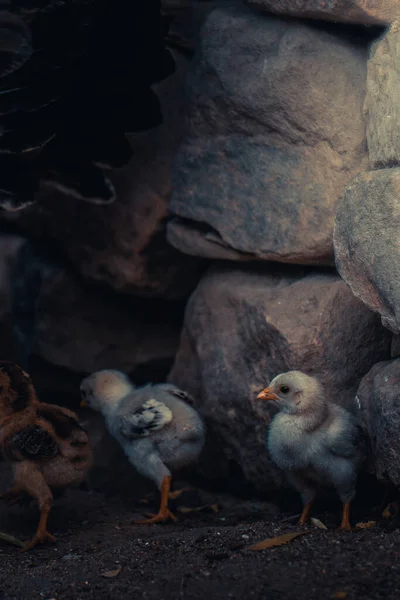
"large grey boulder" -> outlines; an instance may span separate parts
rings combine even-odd
[[[400,90],[400,22],[396,20],[383,37],[373,45],[368,63],[367,92],[364,106],[367,128],[367,135],[370,161],[373,168],[391,167],[400,165],[400,108],[399,104]],[[400,17],[400,4],[397,10]]]
[[[334,238],[336,264],[340,274],[355,295],[363,301],[368,307],[381,315],[383,324],[395,333],[400,333],[400,257],[399,234],[400,200],[400,168],[395,168],[368,172],[359,175],[348,187],[337,211]]]
[[[366,48],[320,29],[296,21],[262,17],[243,6],[214,10],[208,17],[202,30],[200,43],[188,77],[187,90],[188,119],[186,137],[175,160],[173,192],[169,209],[175,218],[168,224],[168,240],[178,249],[188,254],[233,260],[268,260],[305,264],[333,264],[332,231],[337,203],[348,182],[368,165],[362,108],[365,94]]]
[[[246,3],[266,11],[289,16],[303,18],[307,19],[311,18],[321,20],[369,25],[378,25],[387,24],[394,20],[399,14],[399,5],[398,0],[371,0],[367,2],[364,0],[311,0],[245,0]]]
[[[219,454],[240,467],[247,479],[261,490],[269,490],[283,483],[281,476],[268,457],[265,440],[270,414],[267,404],[256,400],[256,395],[276,374],[291,369],[299,369],[318,376],[325,385],[330,398],[343,405],[351,407],[360,380],[375,362],[389,358],[391,335],[381,325],[377,317],[356,299],[344,282],[334,273],[321,273],[284,267],[274,274],[241,268],[213,267],[202,280],[188,303],[179,350],[169,379],[192,393],[214,439],[213,455],[215,463]]]
[[[357,393],[357,402],[363,426],[369,440],[369,467],[379,480],[389,482],[399,487],[400,482],[400,359],[390,361],[378,362],[362,380]]]

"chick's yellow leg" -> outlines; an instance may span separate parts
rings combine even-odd
[[[18,465],[16,473],[15,486],[21,489],[35,499],[39,505],[40,513],[40,518],[37,530],[31,541],[26,544],[22,550],[24,552],[30,550],[39,544],[50,542],[54,542],[55,538],[47,530],[47,524],[48,518],[52,505],[52,493],[45,480],[41,471],[34,465],[27,461]]]
[[[161,486],[161,499],[159,512],[155,515],[151,515],[150,518],[136,521],[137,524],[151,524],[153,523],[164,522],[171,519],[175,523],[177,519],[169,509],[168,506],[168,500],[170,491],[171,483],[171,476],[164,476]]]
[[[344,503],[343,506],[342,521],[340,527],[341,530],[350,531],[352,530],[349,517],[350,509],[350,503]]]
[[[28,551],[34,548],[36,545],[41,544],[48,542],[54,543],[56,540],[54,536],[50,534],[47,530],[47,524],[48,516],[50,512],[52,504],[51,500],[42,505],[41,512],[38,528],[34,536],[30,542],[28,542],[22,550],[24,552]]]
[[[312,507],[313,502],[311,501],[304,505],[303,510],[298,523],[299,525],[303,525],[308,521],[311,507]]]

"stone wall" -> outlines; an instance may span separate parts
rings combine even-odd
[[[42,394],[77,407],[80,376],[98,368],[111,367],[127,370],[138,383],[168,379],[189,390],[206,421],[210,438],[199,470],[207,477],[228,477],[231,467],[262,492],[282,486],[282,474],[269,462],[264,437],[272,413],[255,401],[257,392],[282,370],[299,369],[321,377],[330,399],[359,412],[372,441],[369,468],[381,478],[400,484],[397,444],[394,440],[390,467],[382,457],[387,411],[382,401],[396,404],[397,393],[381,384],[384,373],[390,372],[391,388],[400,383],[396,361],[391,363],[400,331],[397,223],[400,192],[400,138],[398,113],[400,28],[394,20],[394,2],[296,1],[164,0],[163,9],[170,19],[168,39],[176,64],[175,73],[155,86],[165,119],[161,126],[128,136],[134,154],[128,165],[109,174],[118,196],[115,202],[105,205],[87,204],[48,187],[41,189],[34,204],[18,212],[1,214],[3,234],[2,287],[8,300],[2,314],[3,356],[12,352],[34,373]]]

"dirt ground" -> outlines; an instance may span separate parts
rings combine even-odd
[[[16,547],[0,542],[0,600],[19,599],[95,600],[106,599],[190,600],[251,599],[269,600],[288,599],[299,600],[400,598],[400,531],[392,520],[379,522],[373,528],[349,533],[340,532],[334,529],[340,519],[340,506],[334,502],[331,506],[321,503],[317,505],[315,515],[328,526],[328,530],[313,528],[311,533],[298,538],[286,545],[258,552],[248,551],[246,547],[267,537],[298,530],[288,511],[266,502],[246,501],[220,495],[215,499],[219,505],[219,513],[210,507],[198,512],[180,513],[181,507],[197,505],[192,497],[191,504],[184,494],[174,502],[179,518],[178,524],[133,525],[138,510],[125,499],[107,498],[98,492],[74,490],[56,502],[49,523],[49,530],[58,537],[55,545],[39,547],[28,553],[21,553]],[[37,524],[37,512],[34,506],[27,508],[1,506],[0,510],[1,530],[26,541]],[[355,506],[352,522],[365,521],[373,516],[371,507],[366,511]],[[104,573],[109,571],[115,576],[106,578]],[[157,497],[151,494],[149,507]]]

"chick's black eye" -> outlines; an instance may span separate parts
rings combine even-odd
[[[83,389],[82,388],[81,393],[82,397],[85,398],[87,394],[87,391]]]
[[[287,394],[290,390],[290,388],[286,385],[282,385],[280,388],[280,392],[284,394]]]

